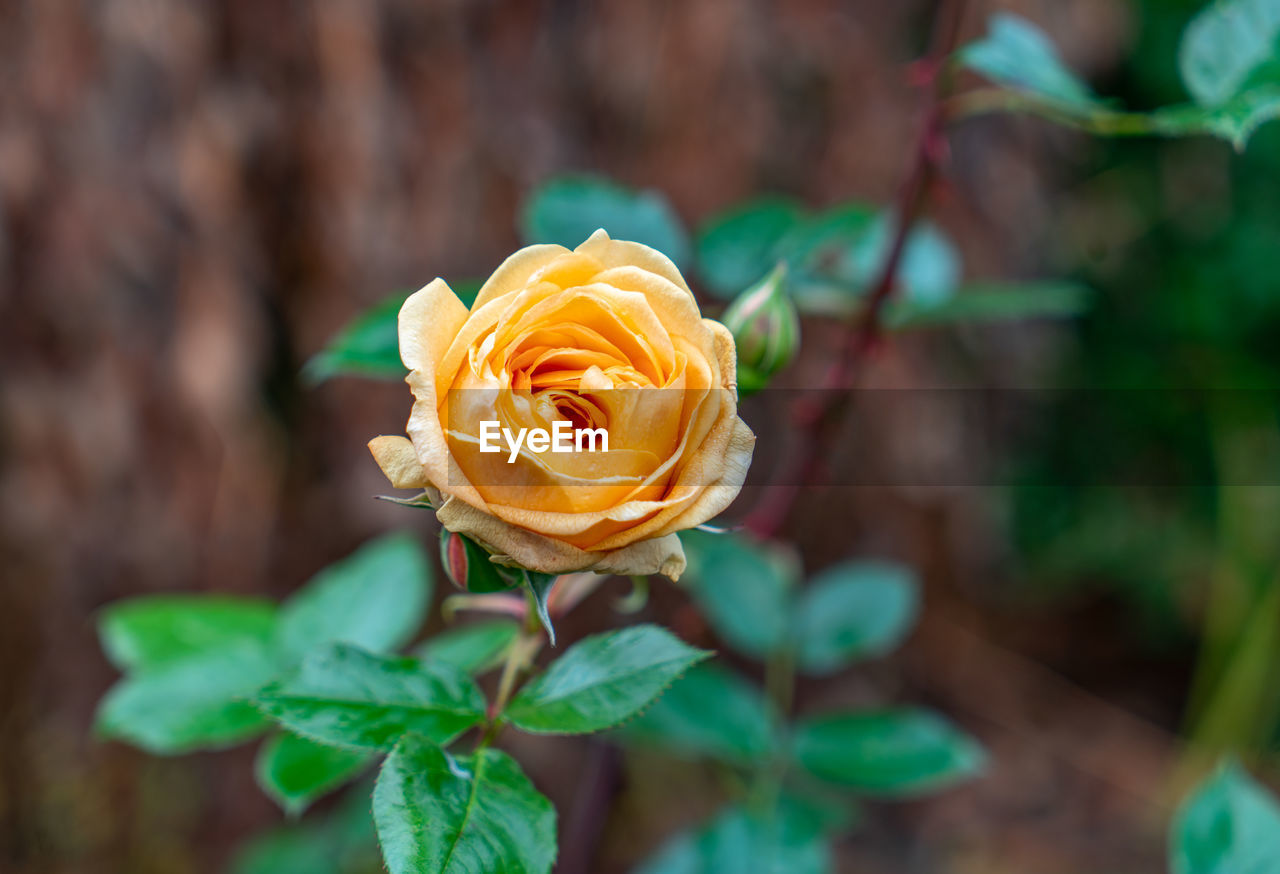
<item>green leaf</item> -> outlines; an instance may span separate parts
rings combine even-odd
[[[1204,106],[1223,106],[1253,87],[1260,85],[1280,85],[1280,0],[1219,0],[1206,6],[1185,28],[1179,51],[1179,70],[1184,83],[1196,102]]]
[[[557,575],[541,573],[520,569],[525,587],[532,598],[534,608],[538,618],[547,634],[550,645],[554,647],[556,642],[556,635],[548,609],[547,601],[552,588],[558,578]]]
[[[725,869],[709,868],[704,860],[702,851],[699,845],[699,835],[695,832],[677,834],[662,845],[656,853],[632,870],[632,874],[709,874]]]
[[[830,851],[820,829],[814,821],[796,808],[783,804],[773,816],[763,816],[735,807],[727,810],[697,832],[683,834],[670,841],[652,858],[636,870],[634,874],[776,874],[825,874],[833,869]]]
[[[768,758],[773,749],[777,716],[758,687],[736,674],[713,663],[703,663],[693,667],[644,712],[622,729],[622,738],[631,743],[659,747],[684,754],[703,755],[734,763],[760,762]]]
[[[795,225],[778,243],[778,252],[798,274],[807,270],[817,274],[837,273],[847,269],[851,254],[866,237],[876,220],[877,209],[867,204],[856,202],[847,202],[820,213],[809,216]]]
[[[324,569],[282,606],[278,631],[279,647],[287,658],[296,661],[315,647],[337,641],[347,642],[374,651],[393,651],[406,643],[422,624],[433,586],[431,572],[418,542],[409,534],[391,534],[368,543],[347,558]]]
[[[1035,101],[1010,98],[1007,93],[974,108],[971,114],[994,111],[1027,112],[1101,136],[1154,136],[1181,137],[1197,135],[1209,135],[1230,141],[1237,151],[1243,151],[1253,133],[1264,123],[1280,116],[1280,86],[1262,84],[1238,95],[1223,105],[1209,107],[1190,103],[1164,107],[1149,113],[1127,112],[1097,109],[1086,112]]]
[[[1229,761],[1194,791],[1176,814],[1170,837],[1171,871],[1175,874],[1280,874],[1280,808],[1274,798],[1233,761]]]
[[[883,655],[897,646],[915,622],[918,610],[918,586],[910,569],[893,563],[872,561],[852,561],[835,566],[818,575],[803,591],[796,608],[794,633],[797,644],[797,661],[803,671],[815,674],[827,674],[840,670],[854,660]]]
[[[1027,111],[1101,136],[1185,136],[1205,134],[1227,139],[1241,152],[1252,134],[1262,123],[1280,117],[1280,0],[1219,0],[1200,13],[1186,29],[1180,48],[1179,65],[1183,80],[1196,102],[1160,108],[1148,113],[1115,111],[1096,99],[1062,67],[1047,39],[1031,25],[1005,13],[993,17],[991,36],[959,52],[957,60],[1012,90],[992,96],[974,93],[956,98],[959,103],[977,96],[985,99],[968,107],[970,114],[985,111]],[[1047,64],[1033,61],[1046,55],[1052,56]]]
[[[613,239],[638,242],[649,246],[666,255],[678,266],[683,266],[688,259],[689,245],[686,231],[665,197],[656,191],[637,191],[593,176],[566,176],[549,180],[534,189],[526,202],[522,218],[522,233],[527,243],[554,243],[573,249],[602,227]]]
[[[810,779],[805,779],[802,786],[783,790],[779,804],[790,806],[792,815],[805,818],[814,828],[830,832],[845,831],[858,825],[862,821],[863,813],[860,802],[836,787],[823,786]]]
[[[304,825],[295,825],[270,830],[249,842],[235,857],[231,870],[235,874],[368,874],[383,870],[370,811],[369,789],[363,788],[346,794],[340,803],[329,813]]]
[[[692,647],[655,625],[642,625],[588,637],[573,646],[541,675],[524,685],[504,714],[514,726],[529,732],[568,734],[589,733],[613,726],[635,715],[692,665],[712,654]]]
[[[742,204],[713,218],[703,226],[698,235],[696,247],[699,270],[709,289],[721,299],[731,300],[771,270],[779,257],[778,244],[801,220],[804,211],[794,200],[777,197],[762,197]]]
[[[763,658],[788,643],[791,588],[800,573],[789,554],[758,544],[738,535],[693,533],[681,535],[692,558],[689,574],[692,580],[690,593],[720,637],[732,647],[748,655]]]
[[[900,300],[889,301],[884,322],[892,330],[905,330],[938,327],[967,323],[1034,318],[1061,318],[1079,315],[1085,311],[1091,299],[1090,289],[1067,282],[1034,282],[1030,283],[979,283],[963,287],[954,295],[939,303],[922,303],[918,301]]]
[[[374,819],[389,874],[479,874],[486,871],[507,874],[546,874],[556,857],[556,816],[551,802],[538,793],[513,759],[503,752],[488,748],[468,757],[455,757],[421,738],[411,735],[402,739],[383,765],[373,796]]]
[[[809,313],[840,315],[851,313],[881,270],[892,241],[892,222],[889,215],[863,203],[849,202],[815,215],[808,215],[792,201],[764,197],[719,216],[706,226],[699,238],[699,255],[703,273],[713,293],[731,300],[781,261],[790,265],[789,287],[798,307]],[[937,227],[928,221],[917,223],[908,236],[898,274],[905,298],[922,303],[940,303],[952,294],[963,270],[957,249]]]
[[[793,752],[797,761],[814,776],[869,794],[897,797],[917,796],[946,787],[977,774],[983,767],[985,756],[977,742],[934,714],[919,709],[829,714],[802,720],[795,727]]]
[[[337,844],[339,852],[344,856],[344,867],[354,872],[365,874],[383,870],[382,862],[375,828],[371,814],[371,797],[374,780],[362,780],[358,787],[346,793],[324,821],[325,833]]]
[[[519,626],[512,621],[496,620],[451,629],[436,635],[424,643],[417,651],[419,657],[432,661],[452,664],[468,674],[479,674],[497,665],[506,651],[519,634]]]
[[[304,369],[304,376],[313,383],[319,383],[335,376],[346,375],[386,379],[403,379],[407,371],[400,358],[398,342],[398,314],[408,294],[400,293],[384,300],[355,319],[338,332],[323,350],[308,361]]]
[[[440,559],[447,576],[456,587],[474,594],[482,594],[509,590],[521,585],[525,580],[522,570],[494,563],[491,559],[491,553],[471,538],[441,527],[440,536]]]
[[[340,874],[343,870],[335,856],[331,843],[319,828],[295,828],[275,829],[255,839],[237,854],[231,868],[232,874]]]
[[[462,303],[469,308],[473,305],[479,291],[484,284],[484,280],[476,279],[463,279],[450,284],[451,288]]]
[[[369,874],[383,870],[370,811],[371,780],[367,785],[346,793],[328,813],[308,820],[306,824],[273,829],[251,840],[236,854],[231,869],[234,874]]]
[[[268,724],[248,700],[274,676],[275,663],[269,650],[261,644],[244,641],[233,645],[226,645],[134,673],[119,681],[101,701],[96,720],[97,730],[104,736],[125,740],[155,754],[176,754],[203,748],[219,748],[230,746],[261,733]]]
[[[987,35],[957,52],[956,61],[1001,85],[1058,103],[1086,109],[1105,106],[1088,87],[1064,65],[1053,43],[1042,30],[1018,15],[1001,12],[990,16]]]
[[[361,749],[390,749],[404,733],[415,732],[443,744],[483,718],[485,703],[480,691],[462,671],[452,665],[378,656],[346,644],[336,644],[307,656],[297,674],[262,689],[257,698],[259,709],[291,731],[321,743]]]
[[[357,776],[371,760],[369,754],[319,744],[294,734],[282,733],[270,738],[261,745],[255,766],[255,775],[259,786],[291,816],[300,815],[311,803]]]
[[[903,299],[925,305],[939,305],[951,297],[959,284],[962,272],[961,259],[953,243],[934,223],[926,220],[915,222],[907,236],[897,279],[902,287]],[[860,273],[869,281],[878,275],[889,253],[892,242],[892,223],[888,214],[881,214],[872,226],[866,239],[855,255],[860,261]]]
[[[1166,136],[1211,135],[1227,140],[1239,151],[1243,151],[1253,133],[1264,123],[1280,117],[1280,85],[1255,87],[1218,106],[1208,107],[1187,104],[1161,108],[1148,116],[1152,132]]]
[[[321,352],[312,357],[304,366],[303,375],[311,384],[318,384],[336,376],[349,376],[393,380],[403,379],[407,372],[400,357],[398,341],[398,314],[408,296],[403,292],[387,298],[369,309],[342,328]],[[466,279],[449,285],[462,302],[470,308],[483,282],[476,280]]]
[[[781,243],[782,255],[798,268],[791,286],[798,306],[808,313],[844,316],[854,310],[879,276],[892,244],[892,217],[858,204],[849,204],[822,215]],[[902,299],[922,305],[939,305],[954,293],[962,272],[961,256],[945,234],[930,221],[917,222],[907,235],[897,275]]]
[[[103,648],[109,660],[121,670],[155,668],[195,654],[222,647],[269,642],[275,626],[275,606],[266,601],[218,596],[192,595],[164,595],[138,598],[114,603],[104,610],[99,621],[99,634]]]

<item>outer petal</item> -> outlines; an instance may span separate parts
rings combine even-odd
[[[687,564],[681,541],[675,533],[661,537],[644,540],[605,554],[591,569],[597,573],[611,573],[625,576],[629,575],[658,573],[676,582],[685,569]]]
[[[739,493],[747,475],[754,449],[756,436],[737,414],[736,402],[730,414],[728,442],[721,450],[721,473],[717,482],[704,490],[693,503],[665,524],[661,530],[676,531],[697,526],[713,518],[729,506]],[[725,326],[712,320],[703,321],[713,335],[722,384],[736,400],[736,352],[732,335]]]
[[[673,535],[644,541],[609,551],[588,551],[505,522],[451,496],[447,498],[437,512],[438,519],[447,529],[471,537],[493,553],[495,562],[515,564],[538,572],[559,574],[590,570],[602,573],[633,574],[662,573],[675,581],[684,569],[686,562],[679,538]]]
[[[522,248],[508,257],[494,272],[480,289],[472,306],[473,311],[493,300],[525,286],[536,271],[543,267],[559,256],[566,254],[569,250],[560,245],[550,244],[538,244]]]
[[[736,349],[732,333],[721,323],[711,319],[704,319],[703,324],[711,333],[714,339],[715,353],[721,376],[721,384],[723,388],[732,390],[737,398],[736,367]]]
[[[654,271],[630,265],[606,269],[594,277],[593,282],[606,284],[623,292],[637,292],[643,295],[648,306],[670,335],[683,337],[691,343],[698,344],[705,334],[698,305],[683,283],[673,283],[669,277]]]
[[[443,280],[437,279],[408,298],[399,314],[399,336],[402,359],[410,370],[407,380],[415,399],[406,429],[428,481],[441,490],[447,487],[483,507],[483,501],[470,486],[450,455],[439,413],[439,401],[436,389],[436,372],[445,351],[468,319],[468,311]]]
[[[660,530],[672,532],[688,529],[704,523],[723,512],[737,497],[745,481],[752,456],[756,437],[741,419],[735,418],[728,446],[724,454],[724,469],[720,479],[716,484],[706,487],[690,505],[672,519],[666,521]]]
[[[599,229],[576,248],[575,252],[589,255],[599,261],[604,269],[619,267],[638,267],[666,278],[692,296],[691,292],[679,270],[669,258],[657,250],[643,244],[630,241],[612,240],[604,229]]]
[[[634,528],[606,538],[597,545],[602,549],[616,548],[633,538],[660,536],[693,527],[713,518],[729,506],[738,495],[745,480],[754,450],[755,435],[737,414],[736,403],[730,402],[722,409],[719,418],[688,464],[672,491],[678,493],[687,490],[693,495],[688,501],[671,501],[668,506]],[[732,334],[721,323],[704,319],[704,324],[712,335],[726,401],[736,401],[736,354]],[[681,481],[692,486],[682,486]]]
[[[379,436],[370,441],[368,446],[377,463],[390,482],[393,488],[402,489],[424,489],[428,484],[426,474],[412,444],[408,439],[398,436]]]
[[[437,278],[409,297],[402,306],[398,316],[398,332],[401,357],[408,370],[432,369],[442,358],[453,338],[467,318],[468,310],[443,279]]]

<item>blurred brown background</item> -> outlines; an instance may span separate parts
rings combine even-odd
[[[117,597],[174,590],[286,594],[374,532],[416,524],[433,541],[427,519],[370,499],[386,487],[363,445],[374,434],[400,432],[409,409],[404,386],[342,379],[311,389],[298,370],[348,318],[390,293],[445,278],[483,276],[517,245],[515,212],[531,184],[561,170],[592,170],[666,193],[689,224],[758,190],[786,192],[816,205],[892,198],[916,133],[918,101],[905,67],[925,45],[932,3],[837,0],[655,0],[164,2],[160,0],[10,0],[0,5],[0,870],[8,874],[180,874],[222,871],[239,843],[282,818],[252,783],[252,749],[164,760],[89,735],[95,703],[114,678],[94,639],[93,612]],[[1090,601],[1014,612],[987,599],[990,588],[1010,584],[997,508],[986,490],[844,489],[804,505],[792,528],[812,567],[860,551],[894,555],[918,566],[927,581],[925,622],[902,653],[883,666],[801,690],[805,706],[890,698],[942,707],[987,743],[994,758],[989,778],[929,801],[872,807],[865,822],[840,843],[841,870],[990,872],[1161,871],[1167,788],[1186,654],[1154,656],[1126,645],[1124,616]],[[1089,144],[1027,121],[970,124],[954,137],[954,175],[932,215],[962,244],[968,276],[1033,275],[1099,253],[1092,216],[1061,232],[1062,193]],[[596,872],[622,871],[698,810],[689,770],[629,759],[611,814],[601,814]],[[1133,43],[1135,10],[1110,0],[970,4],[965,33],[978,33],[990,8],[1015,8],[1052,32],[1076,70],[1105,76]],[[523,741],[520,752],[568,822],[590,756],[577,741]],[[1062,336],[1050,328],[1013,327],[979,332],[990,373],[1051,362]],[[874,379],[907,386],[946,377],[911,343],[881,354]],[[664,590],[650,610],[703,634],[680,594]],[[604,605],[574,621],[584,628],[615,620]],[[914,422],[903,440],[931,433]]]

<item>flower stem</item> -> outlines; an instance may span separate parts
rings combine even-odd
[[[955,123],[992,113],[1025,113],[1102,136],[1129,136],[1148,135],[1160,132],[1161,127],[1156,116],[1152,114],[1119,111],[1103,108],[1082,108],[1053,102],[1040,97],[999,88],[978,88],[947,99],[941,108],[947,123]]]
[[[545,642],[545,635],[534,616],[534,626],[531,630],[526,617],[526,629],[508,648],[496,694],[488,709],[487,720],[476,747],[477,751],[488,747],[499,734],[503,725],[502,715],[516,687],[516,682],[521,672],[529,667]]]
[[[761,537],[773,537],[786,521],[802,488],[814,484],[820,472],[824,446],[830,442],[844,404],[837,402],[860,369],[863,358],[874,348],[880,335],[883,309],[899,285],[897,279],[907,238],[925,204],[947,150],[945,128],[948,118],[944,105],[951,82],[947,60],[956,47],[965,10],[966,0],[937,0],[930,51],[919,63],[920,81],[925,88],[924,118],[910,166],[891,214],[894,224],[889,249],[868,295],[866,305],[847,323],[843,346],[822,379],[817,397],[804,397],[796,404],[795,419],[800,444],[791,450],[773,481],[770,499],[757,504],[745,521],[746,527]]]
[[[783,721],[787,719],[793,706],[795,679],[795,656],[791,649],[784,647],[772,654],[766,662],[765,677],[766,692],[777,710],[778,715]]]
[[[789,647],[783,646],[769,655],[765,668],[765,685],[766,693],[776,712],[777,723],[769,727],[775,732],[779,724],[787,724],[794,702],[795,676],[795,652]],[[778,803],[789,765],[787,755],[777,753],[756,771],[749,790],[748,804],[759,814],[769,816]]]

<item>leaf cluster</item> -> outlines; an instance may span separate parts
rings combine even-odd
[[[684,536],[690,558],[690,594],[725,645],[747,657],[767,662],[768,690],[720,664],[699,664],[619,734],[625,743],[711,761],[737,775],[746,792],[703,826],[676,836],[639,869],[644,874],[708,874],[712,872],[831,871],[830,834],[854,820],[858,798],[913,798],[951,786],[980,773],[986,757],[978,743],[938,714],[914,707],[789,714],[792,673],[824,677],[894,650],[908,634],[918,614],[919,590],[912,572],[899,564],[881,561],[849,561],[828,568],[801,586],[798,564],[788,552],[735,535],[694,532]]]
[[[489,745],[503,725],[534,734],[582,734],[610,729],[637,714],[691,666],[710,656],[654,625],[641,625],[584,638],[530,678],[513,696],[488,700],[475,679],[544,634],[536,627],[523,633],[514,621],[493,621],[452,629],[425,641],[410,655],[397,655],[423,623],[434,584],[421,547],[406,535],[392,535],[370,543],[346,559],[327,568],[283,604],[218,596],[160,596],[123,601],[104,610],[99,627],[104,650],[125,675],[103,699],[97,719],[99,732],[163,755],[227,747],[270,733],[260,747],[254,772],[262,789],[293,816],[382,760],[373,794],[373,814],[385,864],[393,874],[478,871],[547,872],[556,856],[555,811],[508,754]],[[244,872],[290,856],[314,852],[316,841],[286,834],[253,850],[240,865]],[[479,728],[473,748],[458,749],[459,740]],[[550,581],[540,588],[544,604]]]
[[[985,77],[998,86],[994,91],[962,94],[955,101],[960,113],[1024,111],[1102,136],[1214,136],[1227,140],[1242,152],[1254,132],[1264,123],[1280,116],[1280,2],[1276,0],[1218,0],[1206,6],[1184,29],[1178,54],[1178,71],[1191,101],[1144,112],[1130,112],[1116,108],[1115,101],[1100,98],[1065,65],[1051,39],[1035,25],[1009,12],[992,15],[986,37],[957,51],[953,62]]]
[[[523,212],[522,235],[527,243],[549,242],[574,247],[599,227],[615,238],[642,242],[664,253],[719,301],[732,301],[783,262],[789,265],[787,289],[799,311],[810,315],[846,317],[859,310],[890,245],[890,213],[874,206],[852,201],[817,213],[788,198],[768,196],[746,200],[708,218],[692,236],[664,195],[657,191],[632,189],[597,176],[572,175],[549,178],[530,193]],[[928,329],[999,320],[1070,317],[1082,311],[1089,301],[1086,289],[1068,282],[981,282],[963,285],[963,264],[957,248],[937,225],[922,221],[908,235],[898,279],[902,292],[885,313],[886,328],[897,331]],[[308,365],[308,373],[316,382],[338,375],[398,379],[406,372],[399,358],[395,318],[406,295],[398,294],[371,309],[342,329]],[[461,282],[464,300],[473,295],[479,282]]]

